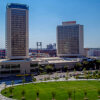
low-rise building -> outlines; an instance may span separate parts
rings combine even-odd
[[[84,55],[88,57],[100,57],[100,48],[84,48]]]
[[[50,57],[46,58],[39,58],[33,59],[19,60],[10,60],[4,59],[0,60],[0,77],[4,77],[13,76],[27,74],[32,74],[34,70],[34,68],[38,67],[39,65],[44,66],[49,65],[53,65],[53,67],[55,67],[57,69],[62,68],[66,65],[67,65],[69,69],[74,67],[74,65],[80,60],[75,59],[77,60],[69,60],[71,59],[67,60],[69,59],[66,60],[62,58],[56,57]]]

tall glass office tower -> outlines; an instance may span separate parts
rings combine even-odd
[[[83,37],[83,25],[77,24],[76,25],[76,21],[70,21],[68,22],[62,22],[62,25],[57,26],[57,56],[66,57],[71,57],[82,56],[84,52],[84,48]]]
[[[28,48],[29,44],[28,46],[29,39],[27,38],[29,38],[28,27],[28,15],[29,9],[27,5],[22,4],[10,3],[12,4],[8,4],[6,8],[6,42],[7,58],[10,59],[24,59],[28,58],[29,46]]]

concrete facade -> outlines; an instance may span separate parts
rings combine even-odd
[[[53,65],[53,67],[55,67],[57,69],[62,68],[66,65],[67,65],[69,69],[74,68],[74,65],[78,62],[77,58],[76,60],[65,60],[61,58],[57,57],[51,57],[47,58],[39,58],[33,59],[19,60],[10,60],[4,59],[0,60],[0,77],[14,76],[18,75],[31,74],[33,73],[34,68],[38,67],[37,68],[41,65],[42,66],[49,65]]]
[[[62,57],[70,57],[74,56],[72,57],[78,56],[78,57],[83,55],[84,53],[84,47],[83,49],[84,45],[84,38],[83,33],[84,35],[83,26],[84,25],[76,24],[76,21],[71,21],[69,22],[62,22],[62,25],[57,26],[57,56]]]
[[[28,7],[25,5],[21,4],[17,4],[13,3],[15,4],[11,3],[13,4],[8,4],[6,10],[6,42],[7,58],[10,59],[23,59],[28,58],[29,50],[28,51],[29,45],[28,46],[29,42],[27,41],[29,41],[28,37],[29,39],[28,26],[29,26],[28,23]]]

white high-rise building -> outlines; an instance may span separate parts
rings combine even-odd
[[[12,4],[8,4],[6,10],[6,42],[7,58],[10,59],[24,59],[28,58],[29,52],[29,40],[28,25],[28,17],[29,7],[26,5],[22,4],[10,3]]]
[[[68,22],[62,22],[62,25],[57,26],[57,56],[64,57],[78,57],[83,55],[84,53],[84,41],[83,37],[84,39],[83,32],[83,25],[77,24],[76,25],[76,21],[70,21]]]

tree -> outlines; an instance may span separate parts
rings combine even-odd
[[[33,82],[34,74],[31,74],[31,78]]]
[[[71,99],[72,93],[72,91],[68,91],[68,100],[73,100]]]
[[[51,65],[46,65],[46,67],[45,68],[48,73],[52,72],[53,70],[53,66]]]
[[[74,69],[74,78],[77,78],[75,77],[76,75],[76,69]]]
[[[88,80],[90,78],[89,71],[88,71],[86,75],[86,79]]]
[[[36,78],[31,79],[34,81],[32,82],[36,82]]]
[[[75,94],[76,92],[74,88],[74,90],[74,100],[75,100]]]
[[[7,86],[5,82],[4,91],[5,89],[4,94],[8,93],[7,92]]]
[[[37,96],[36,100],[39,100],[39,90],[37,90],[36,95]]]
[[[11,81],[11,84],[13,88],[14,82],[15,81]]]
[[[100,79],[100,70],[98,73],[98,79]]]
[[[31,75],[32,81],[32,82],[36,82],[36,79],[33,74]]]
[[[79,61],[77,64],[76,62],[75,68],[78,70],[82,69],[82,65]]]
[[[100,69],[100,60],[95,60],[96,68],[96,69]]]
[[[98,99],[100,99],[100,89],[98,89]]]
[[[54,92],[52,92],[52,100],[55,100],[56,93]]]
[[[67,81],[69,77],[69,73],[67,69],[66,75],[66,79]]]
[[[88,100],[87,95],[87,91],[85,89],[84,93],[84,97],[85,95],[84,100]]]
[[[88,67],[89,71],[91,68],[93,70],[94,69],[95,71],[96,67],[96,63],[95,65],[94,61],[89,61],[88,63]]]
[[[42,67],[39,67],[39,71],[41,74],[44,70]]]
[[[65,73],[68,69],[68,65],[65,65],[64,68]]]
[[[25,90],[22,90],[21,95],[22,93],[22,100],[25,100]]]
[[[76,77],[76,79],[79,79],[79,74],[77,74]]]
[[[13,88],[11,87],[9,87],[10,96],[8,97],[12,98],[13,96]]]
[[[87,73],[86,68],[83,69],[84,77],[85,78],[87,78]]]
[[[84,68],[89,69],[89,63],[90,62],[86,61],[81,62],[83,63]]]
[[[25,79],[22,80],[23,85],[24,87]]]
[[[96,79],[96,73],[97,75],[96,71],[94,72],[93,73],[93,78]]]

